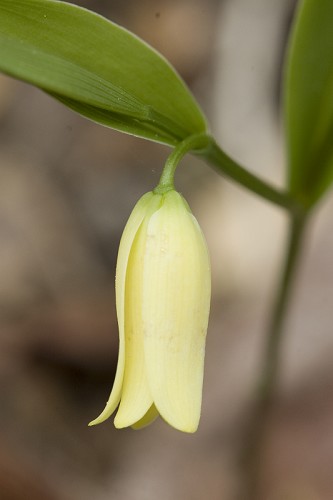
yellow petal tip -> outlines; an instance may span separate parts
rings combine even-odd
[[[98,421],[98,419],[93,419],[95,420],[90,421],[88,424],[89,427],[97,425],[101,422]]]
[[[106,420],[106,418],[101,418],[101,416],[98,417],[88,423],[88,425],[89,427],[94,426],[100,424]]]

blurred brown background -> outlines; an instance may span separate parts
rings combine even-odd
[[[122,230],[136,199],[156,185],[169,149],[103,128],[69,111],[35,88],[0,76],[0,500],[204,500],[233,500],[239,481],[235,459],[261,353],[262,339],[282,255],[286,221],[283,212],[228,182],[189,155],[177,172],[177,187],[186,196],[207,237],[211,253],[213,274],[213,300],[207,347],[205,384],[201,425],[196,435],[183,435],[159,421],[143,431],[115,431],[111,421],[91,429],[86,424],[100,412],[111,388],[117,357],[117,330],[114,302],[114,274],[117,249]],[[83,0],[75,3],[92,9],[134,31],[170,59],[191,88],[208,116],[213,133],[228,153],[265,178],[282,185],[286,173],[280,111],[281,63],[295,2],[291,0],[125,0],[121,2],[102,0]],[[333,200],[328,195],[313,222],[283,345],[283,371],[262,472],[262,500],[328,500],[333,498],[333,310]]]

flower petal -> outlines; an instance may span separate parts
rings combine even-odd
[[[158,410],[157,410],[155,405],[153,404],[141,420],[140,420],[131,426],[134,430],[138,430],[143,428],[149,425],[157,418],[158,418],[159,414]]]
[[[161,416],[173,427],[186,432],[194,432],[197,428],[200,416],[201,408],[205,342],[209,312],[210,294],[210,268],[208,252],[204,238],[197,222],[188,209],[182,197],[173,190],[165,195],[163,205],[151,218],[148,225],[143,277],[143,305],[142,312],[145,335],[144,345],[147,375],[154,402]]]
[[[149,192],[140,198],[133,210],[127,223],[124,230],[119,247],[116,274],[116,303],[119,333],[119,351],[117,369],[113,387],[108,401],[105,408],[101,414],[88,425],[96,425],[106,420],[114,411],[118,405],[120,400],[124,375],[125,359],[125,347],[124,342],[125,338],[124,315],[125,293],[125,286],[127,267],[131,249],[139,228],[146,214],[147,207],[150,201],[154,196],[152,192]]]
[[[143,340],[144,336],[142,318],[142,282],[146,235],[148,222],[152,214],[159,208],[162,196],[158,195],[154,195],[150,200],[146,208],[146,213],[143,222],[138,230],[132,246],[128,261],[127,268],[125,290],[125,315],[124,319],[125,339],[125,366],[123,382],[120,405],[114,421],[115,427],[120,428],[130,426],[144,417],[147,412],[153,403],[153,401],[147,380],[145,365]]]

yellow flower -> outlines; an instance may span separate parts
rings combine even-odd
[[[90,425],[101,423],[109,417],[119,405],[114,423],[117,428],[128,427],[139,428],[149,424],[159,415],[173,427],[185,432],[196,432],[200,418],[205,345],[210,302],[210,266],[207,248],[201,229],[182,196],[173,189],[164,194],[147,193],[137,203],[124,230],[119,249],[116,276],[116,302],[119,330],[119,355],[116,375],[112,392],[104,410]]]

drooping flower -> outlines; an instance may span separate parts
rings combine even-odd
[[[195,432],[200,419],[205,346],[210,302],[210,263],[206,244],[200,228],[183,197],[177,191],[171,190],[163,194],[147,193],[137,203],[124,230],[119,249],[116,276],[116,302],[119,330],[119,353],[117,370],[112,392],[104,410],[90,425],[103,422],[118,408],[114,423],[117,428],[128,427],[139,428],[149,424],[159,415],[173,427],[185,432]]]

